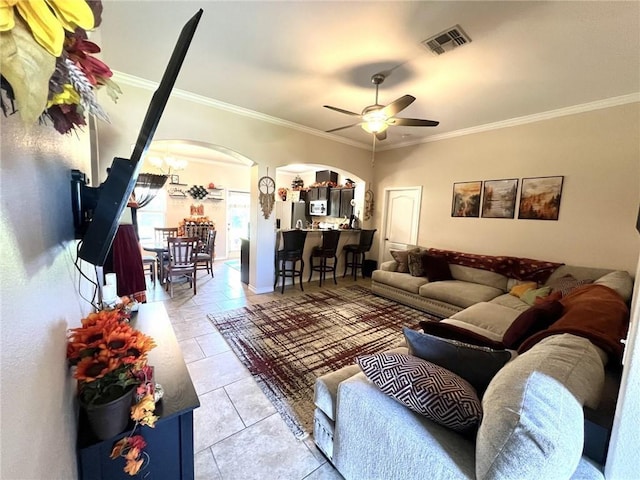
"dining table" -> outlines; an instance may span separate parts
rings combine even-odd
[[[154,252],[156,255],[158,263],[158,279],[161,285],[164,284],[164,266],[165,264],[164,259],[168,257],[168,245],[165,241],[164,243],[158,242],[146,242],[141,244],[142,249],[146,251]]]

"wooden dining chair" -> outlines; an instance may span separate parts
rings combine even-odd
[[[178,227],[155,227],[155,242],[158,244],[166,244],[168,237],[178,237]]]
[[[196,277],[196,257],[198,241],[198,237],[170,237],[167,239],[169,262],[164,268],[165,288],[169,292],[171,297],[173,296],[173,285],[175,279],[185,277],[189,280],[190,286],[193,290],[195,295],[197,294]]]
[[[198,252],[196,256],[196,270],[201,270],[206,269],[208,274],[209,272],[213,278],[214,277],[213,270],[213,262],[215,258],[215,242],[217,231],[211,228],[207,233],[206,241],[202,252]]]
[[[156,280],[158,276],[158,270],[157,272],[158,265],[157,256],[155,253],[144,250],[140,245],[140,249],[143,266],[143,270],[146,276],[147,272],[154,286],[156,285]]]
[[[168,237],[178,237],[178,227],[155,227],[155,243],[158,245],[166,245]],[[158,254],[158,259],[160,271],[163,273],[168,263],[169,259],[168,253],[164,253],[162,254]],[[163,281],[163,277],[161,274],[161,282]]]

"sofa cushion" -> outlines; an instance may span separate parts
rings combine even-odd
[[[483,399],[484,417],[478,432],[476,446],[476,475],[478,479],[570,478],[581,458],[584,438],[583,405],[597,402],[604,382],[604,367],[596,348],[588,340],[571,335],[559,335],[545,339],[533,349],[510,362],[497,373],[486,391]]]
[[[479,302],[484,302],[490,300],[503,293],[502,291],[496,288],[477,283],[455,280],[447,280],[449,281],[429,282],[424,284],[419,287],[419,293],[421,296],[448,303],[462,308],[466,308]]]
[[[625,302],[629,302],[633,292],[633,280],[627,271],[613,271],[595,280],[594,284],[607,286],[617,292],[622,297]]]
[[[482,417],[481,405],[476,392],[470,384],[459,376],[440,366],[411,355],[384,352],[379,354],[361,356],[356,360],[367,377],[385,393],[412,410],[422,414],[437,423],[457,431],[464,431],[476,426]]]
[[[461,265],[449,264],[452,277],[456,280],[480,284],[496,288],[501,290],[501,294],[507,292],[507,284],[508,278],[501,274],[490,271]]]
[[[405,273],[409,272],[408,261],[408,257],[410,253],[415,252],[419,252],[420,250],[419,248],[415,248],[410,250],[390,250],[390,254],[397,264],[396,271],[400,273]]]
[[[420,287],[428,282],[427,278],[423,277],[414,277],[410,275],[396,272],[379,270],[375,270],[372,275],[372,280],[383,284],[392,286],[406,291],[411,293],[418,294]]]
[[[503,294],[491,300],[489,303],[501,305],[518,311],[523,312],[527,310],[530,306],[524,302],[519,298],[509,294]]]
[[[436,364],[458,375],[470,383],[480,395],[484,392],[487,386],[498,370],[504,366],[512,357],[510,352],[504,349],[494,349],[487,347],[478,346],[425,333],[418,332],[404,327],[403,331],[410,354]]]
[[[494,333],[501,340],[507,330],[520,314],[520,312],[498,304],[487,302],[480,302],[453,315],[451,319],[455,320],[479,327],[487,331]]]
[[[538,331],[546,329],[554,322],[559,319],[563,312],[563,305],[558,301],[551,301],[532,306],[527,310],[519,315],[507,330],[504,335],[502,340],[506,348],[517,349],[524,340]]]

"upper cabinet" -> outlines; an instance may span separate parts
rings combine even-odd
[[[330,190],[329,212],[329,216],[334,217],[340,217],[341,197],[341,189],[334,188]]]
[[[353,214],[353,208],[351,202],[354,198],[354,188],[343,188],[339,190],[341,191],[340,200],[340,216],[344,216],[349,217]]]
[[[329,200],[329,195],[330,187],[313,187],[309,189],[309,201],[318,200]]]

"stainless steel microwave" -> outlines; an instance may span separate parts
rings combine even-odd
[[[309,208],[309,215],[325,216],[329,215],[328,214],[328,204],[327,200],[314,200],[310,201]]]

